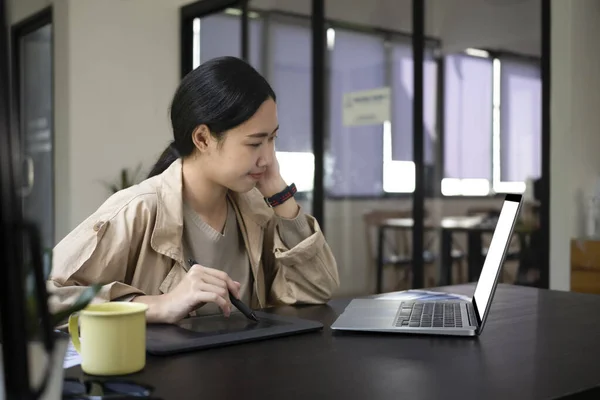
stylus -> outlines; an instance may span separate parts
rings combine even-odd
[[[254,312],[245,304],[240,300],[236,298],[235,297],[231,292],[229,289],[229,295],[231,303],[243,314],[249,319],[253,320],[258,322],[258,319]],[[187,260],[190,266],[190,267],[197,263],[191,258]]]

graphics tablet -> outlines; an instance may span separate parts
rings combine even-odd
[[[320,330],[324,327],[319,322],[291,317],[287,317],[256,311],[255,315],[259,318],[259,322],[251,321],[239,312],[233,312],[228,319],[222,315],[190,317],[182,320],[176,324],[148,324],[147,329],[147,353],[155,355],[167,355],[235,344]]]

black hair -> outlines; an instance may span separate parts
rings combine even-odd
[[[225,131],[232,129],[250,119],[264,102],[270,98],[276,100],[275,93],[265,78],[246,62],[236,57],[227,56],[212,59],[203,63],[185,76],[179,85],[175,93],[171,104],[170,115],[174,139],[171,143],[163,152],[149,174],[147,178],[160,174],[178,158],[188,156],[193,153],[195,146],[192,139],[192,134],[199,125],[205,124],[216,139],[221,140]]]

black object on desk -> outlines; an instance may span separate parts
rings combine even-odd
[[[151,386],[130,380],[120,379],[107,379],[103,380],[97,379],[89,379],[67,378],[63,382],[63,391],[62,398],[66,400],[70,399],[77,400],[96,400],[100,399],[121,400],[132,400],[136,399],[153,400],[161,400],[161,398],[152,396],[154,388]]]
[[[319,330],[324,327],[320,322],[290,317],[286,317],[260,312],[256,312],[260,317],[258,321],[251,321],[240,313],[234,312],[228,317],[221,315],[201,316],[186,318],[175,324],[151,324],[147,326],[147,352],[156,355],[167,355],[260,340]]]
[[[229,289],[229,295],[231,303],[239,310],[249,319],[250,319],[254,321],[258,321],[258,319],[253,311],[245,304],[240,300],[236,298],[233,295]],[[197,262],[190,258],[188,261],[190,267],[197,263]]]

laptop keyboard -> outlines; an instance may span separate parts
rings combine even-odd
[[[401,304],[395,326],[400,327],[418,327],[449,328],[462,327],[462,315],[460,303],[443,302],[404,302]]]

